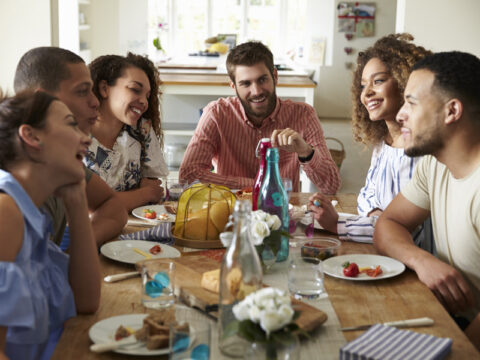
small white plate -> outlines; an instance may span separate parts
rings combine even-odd
[[[100,321],[94,324],[89,331],[89,337],[95,344],[100,343],[107,343],[115,340],[114,336],[117,329],[120,325],[131,328],[135,330],[142,328],[143,324],[143,319],[149,314],[131,314],[127,315],[123,315],[111,317]],[[132,355],[157,355],[168,354],[169,350],[168,347],[161,349],[150,350],[146,348],[145,344],[133,343],[135,344],[123,346],[112,351],[118,353]]]
[[[133,210],[132,209],[132,214],[136,217],[144,220],[148,220],[154,222],[175,222],[176,216],[177,215],[169,213],[163,205],[149,205],[145,206],[139,207]],[[158,219],[149,219],[144,216],[144,209],[149,209],[155,211],[157,215],[157,218]],[[159,214],[167,214],[168,218],[163,220],[158,218]]]
[[[125,263],[134,264],[139,261],[147,259],[146,258],[132,249],[136,248],[151,255],[152,259],[157,258],[176,258],[181,256],[180,252],[172,246],[167,245],[152,241],[136,240],[120,240],[106,243],[101,247],[100,252],[108,258]],[[149,250],[156,245],[160,245],[162,251],[155,255],[149,253]]]
[[[366,254],[350,254],[346,255],[336,256],[328,259],[323,262],[324,273],[337,278],[355,281],[361,281],[380,280],[396,276],[402,273],[405,269],[405,265],[397,260],[385,256]],[[343,274],[343,269],[342,265],[347,261],[351,263],[355,262],[359,268],[366,267],[375,267],[380,265],[383,273],[375,277],[371,277],[366,274],[362,273],[355,277],[348,277]]]
[[[307,214],[307,215],[300,219],[300,223],[301,223],[304,225],[309,225],[311,222],[311,214]],[[338,215],[341,216],[346,217],[357,216],[359,215],[348,213],[339,212]],[[315,220],[314,224],[314,228],[317,229],[323,229],[323,227]]]
[[[107,343],[115,340],[115,333],[120,325],[136,330],[142,328],[143,324],[143,319],[149,314],[129,314],[127,315],[121,315],[112,317],[99,321],[90,327],[89,332],[89,337],[93,343]],[[114,350],[113,352],[130,355],[156,355],[169,354],[169,349],[167,345],[167,348],[151,350],[147,349],[145,344],[137,343],[120,347]],[[204,315],[198,315],[198,312],[183,305],[176,304],[176,318],[179,323],[190,323],[191,327],[191,344],[194,344],[195,340],[195,332],[193,327],[194,321],[198,317]],[[202,318],[202,321],[209,321]]]

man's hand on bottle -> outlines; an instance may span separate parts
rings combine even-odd
[[[312,151],[312,147],[308,144],[305,141],[300,134],[289,128],[284,129],[280,129],[274,130],[271,136],[271,142],[273,147],[277,147],[282,150],[289,152],[296,152],[300,158],[304,158],[309,156]]]

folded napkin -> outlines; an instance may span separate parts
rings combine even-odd
[[[119,237],[120,240],[143,240],[159,242],[165,244],[174,244],[174,239],[172,236],[172,222],[165,222],[151,228],[144,230],[132,233],[121,235]]]
[[[426,360],[431,359],[437,360],[445,358],[451,350],[452,340],[448,338],[440,338],[430,335],[418,333],[407,330],[399,330],[393,327],[387,326],[381,324],[377,324],[373,326],[361,336],[345,345],[340,350],[340,360],[348,360],[352,359],[359,360],[392,360],[396,359],[400,360],[412,360],[417,359]]]

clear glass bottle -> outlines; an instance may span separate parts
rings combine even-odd
[[[289,220],[288,205],[288,197],[283,185],[279,170],[279,153],[277,148],[268,148],[266,158],[267,164],[265,176],[260,191],[257,202],[258,209],[260,209],[270,214],[278,216],[282,223],[282,229],[288,233]],[[289,244],[288,237],[284,236],[281,236],[281,240],[280,249],[277,254],[276,261],[281,262],[287,260],[289,251]]]
[[[255,179],[254,186],[252,192],[252,209],[257,211],[257,203],[258,197],[260,190],[261,185],[262,185],[265,173],[266,166],[266,153],[268,148],[271,148],[271,142],[269,138],[262,138],[259,142],[256,149],[255,153],[257,158],[260,158],[260,162],[258,171]]]
[[[251,206],[250,201],[246,200],[242,201],[238,200],[235,204],[234,213],[234,229],[232,241],[226,252],[222,261],[220,275],[219,308],[219,319],[218,323],[219,335],[219,348],[223,354],[233,357],[242,357],[250,345],[243,339],[236,335],[224,338],[224,332],[229,323],[235,319],[232,309],[235,304],[244,299],[246,295],[259,289],[262,287],[262,270],[260,261],[255,248],[250,239],[250,222]]]

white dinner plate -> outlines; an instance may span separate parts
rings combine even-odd
[[[132,209],[132,214],[136,217],[144,220],[148,220],[154,222],[175,222],[176,216],[177,215],[169,213],[163,205],[147,205],[145,206],[139,207],[133,210]],[[157,215],[157,218],[158,219],[149,219],[144,216],[144,212],[142,211],[145,209],[149,209],[155,211]],[[168,218],[163,220],[158,218],[159,214],[167,214]]]
[[[107,343],[115,340],[115,333],[120,325],[136,330],[142,328],[143,324],[143,319],[149,314],[131,314],[127,315],[123,315],[111,317],[100,321],[94,324],[89,331],[89,337],[95,344],[102,343]],[[137,355],[157,355],[168,354],[169,350],[168,347],[161,349],[150,350],[146,348],[145,344],[135,343],[134,344],[123,346],[112,351],[120,354]]]
[[[115,341],[115,333],[120,325],[136,330],[142,328],[143,324],[143,319],[149,314],[130,314],[111,317],[97,322],[89,328],[89,336],[92,342],[96,344],[101,343],[105,343]],[[177,304],[175,315],[178,322],[181,323],[190,322],[191,328],[191,332],[190,336],[192,345],[195,341],[195,321],[198,321],[197,318],[201,317],[203,322],[207,321],[203,317],[197,310],[194,310],[183,305]],[[160,355],[169,353],[169,348],[150,350],[146,348],[145,344],[139,343],[134,343],[134,344],[123,346],[112,351],[118,353],[132,355]]]
[[[300,223],[301,223],[304,225],[309,225],[311,222],[311,214],[307,214],[307,215],[300,219]],[[338,215],[341,216],[346,217],[357,216],[359,215],[348,213],[339,212]],[[314,224],[314,228],[317,229],[323,229],[323,227],[315,220]]]
[[[134,264],[139,261],[147,259],[146,257],[134,251],[134,247],[144,252],[150,254],[154,258],[173,258],[180,257],[180,252],[172,246],[167,245],[152,241],[136,240],[120,240],[106,243],[101,247],[100,252],[108,258],[125,263]],[[149,253],[149,250],[156,245],[160,245],[162,251],[155,255]]]
[[[397,260],[385,256],[366,254],[350,254],[346,255],[336,256],[328,259],[323,262],[324,273],[337,278],[355,281],[361,281],[380,280],[396,276],[402,273],[405,269],[405,265]],[[348,277],[343,274],[343,269],[342,264],[348,261],[350,263],[355,262],[359,268],[366,267],[375,267],[380,265],[383,273],[375,277],[371,277],[366,274],[362,273],[355,277]]]

